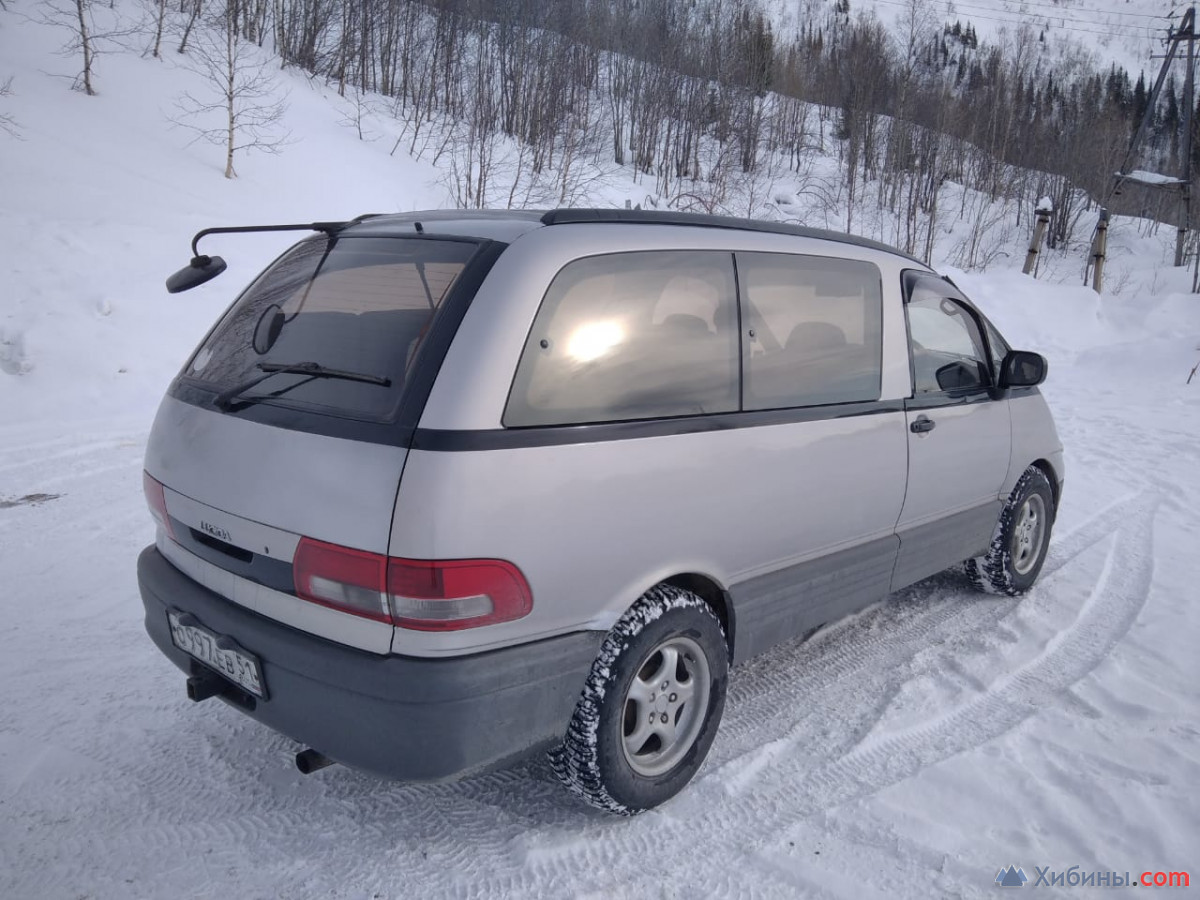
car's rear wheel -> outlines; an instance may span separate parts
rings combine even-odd
[[[1036,580],[1044,563],[1056,512],[1052,488],[1046,474],[1037,466],[1029,466],[1018,481],[1000,515],[988,553],[984,556],[965,561],[966,575],[976,587],[982,590],[1016,596],[1028,590]]]
[[[728,667],[728,650],[721,624],[709,606],[696,595],[674,586],[661,585],[646,593],[618,622],[603,643],[570,724],[563,745],[550,755],[554,769],[570,790],[595,807],[629,816],[658,805],[681,791],[700,767],[713,741],[724,707]]]

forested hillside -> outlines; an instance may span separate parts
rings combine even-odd
[[[78,87],[91,92],[100,51],[117,46],[188,57],[217,88],[215,99],[182,98],[175,120],[227,146],[226,176],[235,176],[234,155],[245,149],[280,149],[283,137],[272,130],[282,110],[266,89],[268,54],[319,79],[353,101],[360,137],[364,115],[394,116],[404,132],[393,148],[447,169],[452,202],[465,207],[553,205],[588,202],[598,181],[618,166],[644,185],[647,205],[809,221],[870,233],[929,259],[939,226],[949,216],[972,223],[972,236],[956,261],[967,268],[985,263],[998,200],[1012,205],[1004,227],[1020,228],[1040,196],[1054,201],[1048,245],[1061,246],[1091,227],[1095,204],[1107,200],[1123,211],[1165,220],[1175,214],[1167,199],[1136,190],[1111,199],[1112,178],[1150,101],[1147,80],[1070,43],[1049,52],[1045,24],[1008,20],[983,41],[969,18],[946,25],[923,0],[894,0],[885,17],[847,0],[804,3],[786,17],[751,0],[424,0],[148,0],[140,20],[123,19],[95,0],[47,0],[30,13],[57,21],[81,69]],[[1174,78],[1165,84],[1148,133],[1142,166],[1173,173],[1180,169],[1185,115]],[[1171,18],[1146,15],[1141,34],[1167,33]]]

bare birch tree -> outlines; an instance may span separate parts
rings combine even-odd
[[[85,93],[90,96],[96,95],[91,80],[91,73],[94,54],[89,24],[91,0],[74,0],[78,31],[78,45],[82,53],[83,67],[81,74],[82,82]]]
[[[224,0],[201,32],[197,32],[188,55],[192,68],[203,80],[203,93],[186,92],[178,98],[176,123],[197,133],[197,138],[223,147],[225,152],[225,178],[235,178],[234,158],[236,153],[254,151],[277,153],[288,141],[289,135],[281,128],[281,120],[286,111],[286,99],[280,96],[266,56],[241,35],[240,20],[241,9],[238,0]]]
[[[124,21],[117,10],[110,6],[101,8],[101,23],[97,25],[93,0],[43,0],[33,20],[66,31],[70,35],[60,50],[68,57],[77,56],[82,68],[72,79],[72,87],[90,96],[95,96],[94,71],[96,57],[112,49],[114,44],[119,47],[123,39],[138,31],[139,27]]]
[[[152,19],[154,32],[152,45],[149,50],[150,55],[156,59],[161,59],[161,47],[166,17],[167,4],[166,0],[147,0],[146,7]]]

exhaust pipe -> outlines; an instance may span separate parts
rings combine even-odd
[[[222,695],[229,689],[230,685],[215,674],[204,673],[187,678],[187,695],[193,702],[200,702],[209,698]]]
[[[295,763],[298,770],[303,774],[307,775],[337,763],[314,749],[308,748],[297,753],[295,757]]]

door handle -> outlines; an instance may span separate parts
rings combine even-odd
[[[910,430],[914,433],[926,433],[931,431],[936,427],[936,423],[932,420],[922,414],[914,421],[910,424]]]

